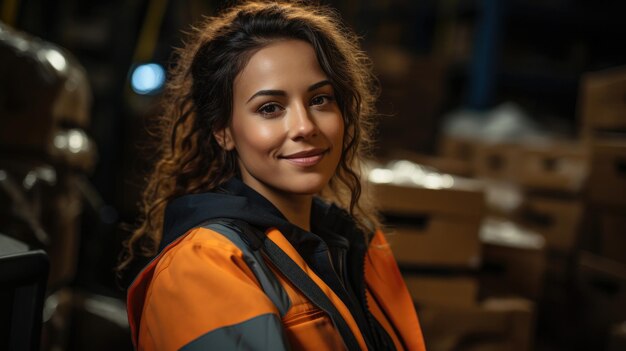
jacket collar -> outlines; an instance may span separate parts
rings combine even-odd
[[[211,219],[220,218],[240,219],[264,231],[270,228],[277,228],[294,246],[305,250],[319,248],[320,241],[330,245],[344,246],[363,240],[363,235],[346,211],[333,204],[329,204],[318,198],[314,198],[311,216],[312,230],[315,234],[306,231],[290,223],[280,211],[267,199],[237,178],[233,178],[212,192],[185,195],[171,201],[166,208],[163,231],[163,237],[159,251],[185,233],[191,229]]]

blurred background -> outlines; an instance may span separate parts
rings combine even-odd
[[[626,44],[626,2],[619,0],[592,1],[574,0],[347,0],[327,1],[362,38],[363,47],[372,57],[382,91],[379,101],[378,147],[367,169],[372,195],[383,211],[389,238],[417,307],[429,350],[626,350]],[[131,350],[125,307],[124,281],[116,280],[114,269],[124,236],[123,224],[135,223],[140,192],[153,155],[146,148],[147,130],[156,115],[173,47],[181,47],[182,32],[205,15],[215,14],[227,2],[202,0],[128,0],[124,1],[66,0],[2,0],[0,6],[0,349],[86,350]]]

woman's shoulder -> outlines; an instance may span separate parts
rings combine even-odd
[[[207,262],[214,261],[225,262],[224,260],[232,260],[237,257],[243,257],[242,249],[226,235],[217,229],[208,227],[198,227],[188,231],[187,233],[164,249],[159,260],[156,271],[171,268],[172,265],[176,266],[181,265],[194,267],[194,265],[204,266]]]
[[[177,241],[173,243],[172,248],[167,252],[174,251],[172,254],[177,251],[190,249],[197,250],[217,248],[221,250],[226,249],[228,252],[230,248],[234,249],[238,247],[232,240],[232,236],[224,232],[224,230],[219,227],[207,226],[200,226],[190,230]]]

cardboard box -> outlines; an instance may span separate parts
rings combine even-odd
[[[487,211],[487,215],[491,216],[507,218],[514,218],[521,209],[525,200],[526,194],[523,188],[517,184],[508,181],[489,179],[485,179],[485,194]]]
[[[615,321],[626,320],[626,264],[587,252],[581,252],[579,263],[579,282],[581,286],[581,292],[599,297],[601,301],[612,305],[614,307]]]
[[[537,298],[541,296],[543,287],[543,280],[547,265],[544,249],[525,249],[487,244],[483,246],[483,264],[488,269],[481,274],[481,284],[485,290],[490,295],[519,295],[531,298]]]
[[[609,338],[609,328],[616,323],[620,323],[626,320],[626,265],[584,251],[580,257],[577,284],[577,291],[581,297],[580,308],[580,337],[589,346],[594,345],[601,349]]]
[[[475,267],[479,264],[480,250],[480,242],[478,236],[478,231],[485,207],[482,183],[474,180],[435,173],[423,174],[427,186],[429,177],[438,182],[444,179],[450,182],[444,186],[435,188],[413,185],[403,185],[391,183],[371,183],[371,190],[378,207],[386,217],[386,225],[390,228],[388,238],[398,260],[402,265],[413,266]],[[409,168],[408,171],[396,171],[409,178],[413,172],[422,172],[418,169]]]
[[[462,216],[475,218],[483,216],[485,208],[484,190],[481,182],[465,178],[450,176],[452,185],[446,188],[432,189],[418,186],[378,183],[371,183],[370,187],[378,208],[384,213],[398,215],[411,215],[436,214]]]
[[[626,135],[624,136],[608,136],[604,138],[598,138],[593,140],[592,144],[591,167],[588,185],[588,194],[590,201],[594,204],[623,207],[626,208]]]
[[[480,218],[429,215],[425,217],[422,227],[416,226],[411,227],[406,225],[396,227],[391,222],[387,237],[398,263],[404,266],[443,266],[478,267],[480,260],[480,241],[479,236]]]
[[[608,212],[599,214],[600,226],[599,230],[600,236],[600,253],[605,257],[626,264],[626,213],[621,215]]]
[[[510,298],[506,299],[489,299],[479,305],[468,307],[446,306],[422,306],[418,311],[425,340],[429,351],[447,351],[451,350],[466,351],[472,350],[491,351],[528,351],[533,349],[534,342],[533,337],[535,314],[535,308],[533,302],[520,298]]]
[[[583,122],[583,128],[587,134],[594,130],[626,130],[626,100],[624,97],[626,94],[626,67],[621,67],[595,72],[591,72],[584,75],[581,82],[581,98],[580,111]]]
[[[539,233],[546,239],[547,248],[565,252],[569,252],[575,249],[577,242],[583,214],[584,206],[581,200],[575,199],[552,198],[543,196],[530,196],[526,200],[523,206],[521,217],[524,225],[530,229]]]
[[[451,307],[471,307],[476,305],[479,287],[477,279],[466,276],[440,276],[409,274],[404,274],[404,280],[410,293],[417,306],[424,305],[435,306],[435,305]]]
[[[520,164],[518,178],[520,184],[528,188],[555,192],[576,193],[580,192],[587,177],[589,160],[587,148],[584,145],[575,143],[567,144],[552,144],[533,146],[524,146],[520,152]]]
[[[444,157],[467,162],[473,165],[476,153],[476,149],[479,143],[478,141],[468,138],[454,136],[448,135],[444,135],[440,140],[438,148],[439,155]]]
[[[483,243],[482,250],[482,268],[480,276],[480,284],[487,296],[519,295],[531,298],[536,298],[542,295],[544,276],[547,265],[547,256],[545,248],[545,240],[538,234],[521,227],[512,222],[490,218],[483,222],[480,235]]]
[[[475,149],[474,167],[476,176],[482,178],[506,180],[514,182],[517,181],[521,167],[520,160],[521,151],[519,146],[514,144],[490,143],[485,143],[478,145]]]
[[[464,177],[473,177],[473,164],[466,160],[445,156],[434,156],[412,152],[407,150],[388,150],[388,158],[393,159],[404,159],[427,167],[431,167],[437,171],[449,174]]]

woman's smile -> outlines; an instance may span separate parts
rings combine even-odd
[[[279,157],[298,166],[305,167],[312,167],[320,163],[323,157],[328,153],[329,149],[316,148],[314,149],[306,150]]]

